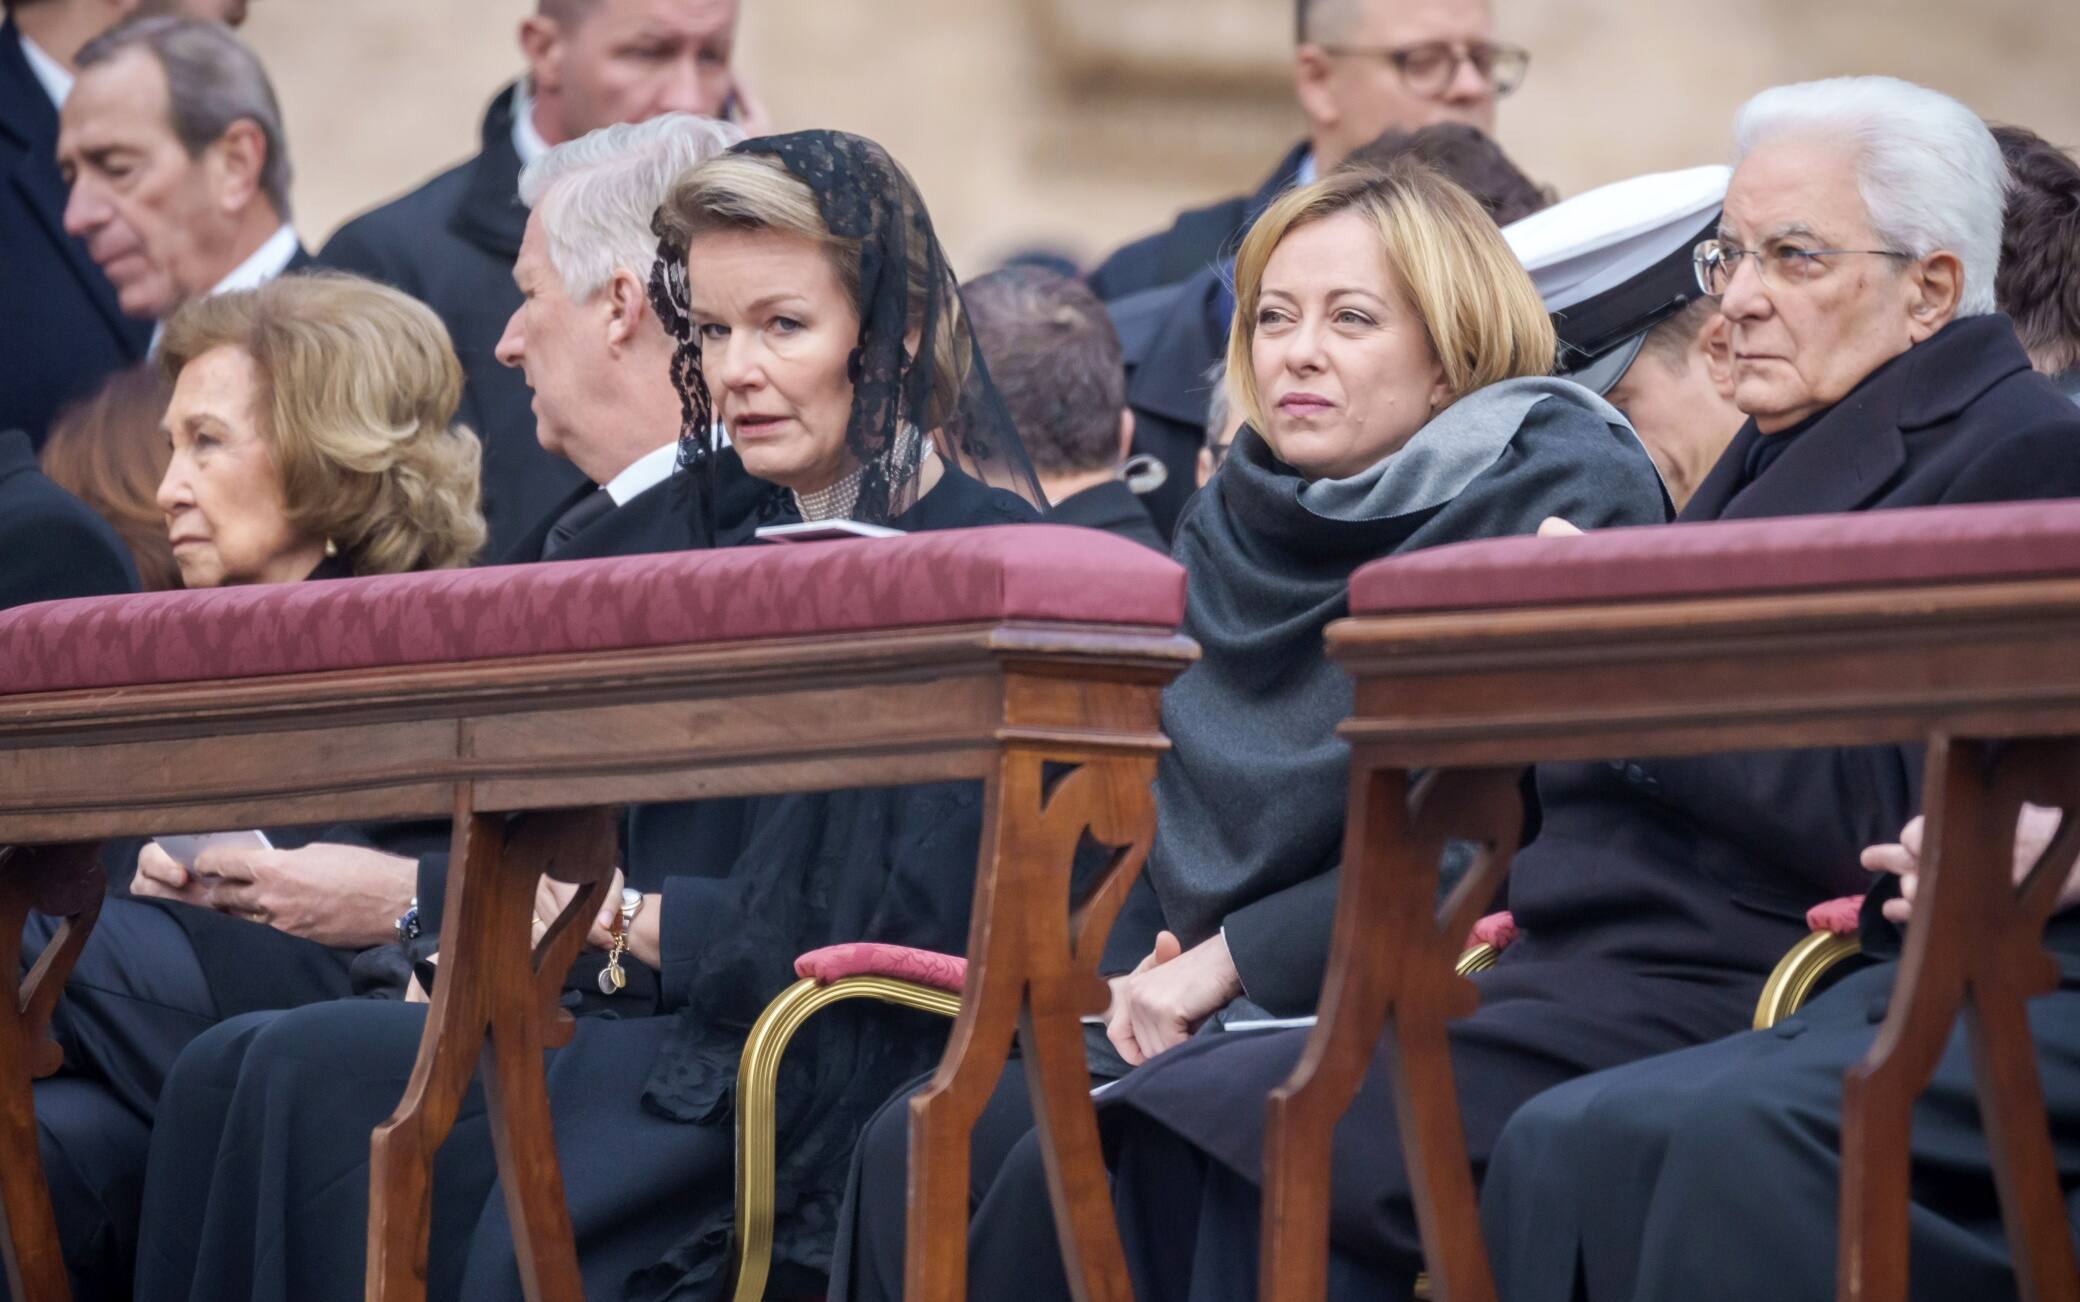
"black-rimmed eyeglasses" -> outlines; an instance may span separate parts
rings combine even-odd
[[[1748,250],[1718,239],[1700,241],[1693,251],[1693,265],[1698,286],[1704,294],[1716,298],[1725,294],[1743,261],[1752,257],[1765,283],[1779,288],[1806,284],[1827,270],[1827,259],[1840,256],[1876,256],[1911,259],[1917,255],[1898,250],[1810,249],[1791,241],[1775,241],[1758,250]]]
[[[1410,92],[1430,99],[1444,96],[1462,64],[1470,62],[1497,97],[1506,96],[1521,85],[1528,68],[1530,53],[1519,47],[1487,42],[1461,43],[1438,41],[1391,48],[1326,45],[1321,48],[1330,55],[1382,59],[1392,64]]]

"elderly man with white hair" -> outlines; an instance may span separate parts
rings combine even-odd
[[[1698,274],[1731,323],[1738,403],[1751,417],[1685,514],[1732,517],[2080,494],[2080,422],[2055,385],[2037,373],[1993,296],[2007,174],[1993,137],[1969,110],[1935,93],[1890,79],[1856,78],[1779,88],[1755,97],[1739,117],[1739,155],[1718,237],[1699,246]],[[1870,1047],[1892,985],[1922,837],[1919,818],[1861,855],[1876,877],[1862,918],[1865,953],[1886,960],[1850,975],[1782,1025],[1606,1071],[1548,1091],[1518,1111],[1496,1145],[1484,1185],[1484,1212],[1503,1297],[1530,1300],[1828,1298],[1834,1295],[1842,1076]],[[1914,1113],[1910,1291],[1916,1299],[1986,1298],[2016,1295],[1963,1032],[1956,1033]],[[2030,1017],[2062,1183],[2080,1185],[2080,877],[2045,937],[2064,970],[2060,989],[2032,1003]],[[1918,794],[1918,749],[1838,751],[1826,787],[1784,790],[1789,799],[1865,802],[1886,789]],[[2057,820],[2042,810],[2026,814],[2017,836],[2018,872],[2035,861]]]
[[[1498,963],[1473,977],[1481,1007],[1449,1028],[1464,1135],[1478,1177],[1505,1187],[1490,1192],[1490,1245],[1502,1258],[1503,1296],[1568,1299],[1585,1276],[1596,1298],[1782,1298],[1827,1295],[1831,1278],[1830,1141],[1816,1137],[1811,1094],[1795,1116],[1735,1110],[1755,1082],[1749,1066],[1814,1038],[1744,1040],[1750,1057],[1720,1071],[1711,1042],[1744,1030],[1775,962],[1806,933],[1805,911],[1870,885],[1862,849],[1894,841],[1919,805],[1919,754],[1891,746],[1538,765],[1539,835],[1517,855],[1508,898],[1518,934]],[[2006,175],[1992,136],[1971,111],[1940,94],[1878,77],[1784,87],[1759,95],[1739,116],[1739,155],[1715,235],[1695,253],[1700,286],[1730,319],[1736,404],[1749,419],[1678,517],[1687,521],[1801,515],[1944,503],[2080,495],[2080,417],[2030,362],[2007,320],[1992,309]],[[1255,1297],[1265,1095],[1289,1076],[1308,1035],[1303,1029],[1200,1035],[1149,1060],[1098,1100],[1128,1261],[1141,1295],[1194,1302]],[[1329,1297],[1406,1297],[1423,1262],[1410,1182],[1389,1082],[1395,1069],[1383,1046],[1334,1136]],[[975,1295],[1024,1299],[1064,1295],[1036,1142],[1012,1150],[969,1234]],[[1985,1236],[1984,1196],[1935,1237],[1972,1268],[1924,1272],[1930,1297],[1997,1297],[1998,1230]],[[1676,1117],[1705,1155],[1682,1169],[1703,1191],[1664,1215],[1674,1173],[1652,1179],[1669,1135],[1652,1119]],[[2080,1102],[2080,1017],[2044,1037],[2064,1058],[2046,1080],[2069,1104]],[[1649,1082],[1704,1103],[1688,1109],[1641,1107],[1624,1065],[1676,1054]],[[1868,1041],[1865,983],[1813,1007]],[[1969,1107],[1938,1135],[1944,1157],[1969,1154]],[[1642,1276],[1640,1229],[1651,1207],[1663,1275]],[[1722,1213],[1713,1197],[1739,1192],[1741,1213],[1755,1213],[1761,1232]],[[1873,851],[1874,865],[1912,871],[1900,849]],[[2066,1124],[2068,1171],[2080,1170]]]

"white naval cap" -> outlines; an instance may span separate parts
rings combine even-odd
[[[1716,165],[1639,176],[1591,190],[1503,228],[1504,236],[1531,277],[1553,319],[1560,341],[1558,373],[1601,394],[1613,386],[1631,365],[1651,328],[1701,296],[1691,265],[1692,249],[1715,232],[1732,169]]]

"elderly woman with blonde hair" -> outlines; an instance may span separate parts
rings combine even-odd
[[[1162,726],[1174,745],[1157,769],[1157,832],[1143,881],[1106,945],[1113,992],[1103,1038],[1088,1046],[1096,1076],[1140,1078],[1139,1065],[1227,1021],[1311,1013],[1326,964],[1344,823],[1349,751],[1334,729],[1352,710],[1350,679],[1324,656],[1323,629],[1346,612],[1348,576],[1373,558],[1475,538],[1534,533],[1545,516],[1583,511],[1604,525],[1660,523],[1666,508],[1653,463],[1622,415],[1582,387],[1549,377],[1557,342],[1538,295],[1485,210],[1458,185],[1413,160],[1339,173],[1275,201],[1244,238],[1235,264],[1237,306],[1227,365],[1230,402],[1246,419],[1219,468],[1181,515],[1173,555],[1188,570],[1186,629],[1203,654],[1163,695]],[[975,1171],[984,1176],[970,1277],[978,1291],[1045,1297],[1050,1274],[1062,1292],[1043,1187],[1020,1073],[1011,1073],[985,1116]],[[901,1294],[903,1109],[888,1107],[869,1128],[849,1209],[853,1244],[835,1295],[857,1300]]]
[[[156,496],[182,582],[189,588],[341,578],[463,565],[482,544],[476,437],[454,424],[462,374],[443,327],[430,311],[401,293],[350,276],[287,276],[258,289],[191,302],[168,322],[156,359],[172,390],[162,424],[170,448]],[[142,846],[128,897],[108,901],[52,1020],[66,1067],[36,1090],[46,1160],[67,1233],[102,1220],[117,1243],[128,1237],[148,1126],[172,1062],[190,1039],[226,1016],[336,999],[398,976],[354,954],[388,939],[415,886],[415,855],[445,847],[445,826],[415,825],[278,831],[227,838],[182,863],[155,841]],[[40,953],[56,921],[32,916],[24,930],[24,954]],[[127,1272],[127,1254],[103,1250],[111,1274]]]
[[[159,350],[160,367],[174,386],[164,423],[173,457],[157,494],[184,583],[191,588],[436,569],[468,563],[486,535],[479,507],[480,448],[475,435],[454,423],[463,375],[445,330],[430,310],[400,292],[349,275],[285,277],[253,291],[214,296],[191,303],[170,320]]]

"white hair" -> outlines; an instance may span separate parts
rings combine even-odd
[[[1874,235],[1888,247],[1922,258],[1942,249],[1958,255],[1964,267],[1959,317],[1996,312],[1995,289],[2009,173],[1992,133],[1975,113],[1946,95],[1897,78],[1861,75],[1770,88],[1751,98],[1736,119],[1736,164],[1767,138],[1792,134],[1848,141],[1855,147],[1857,182]]]
[[[621,268],[647,283],[658,243],[651,219],[680,175],[745,139],[741,129],[730,123],[683,113],[669,113],[640,123],[611,125],[555,147],[526,166],[519,179],[519,198],[540,216],[550,259],[569,298],[582,303],[603,288]]]

